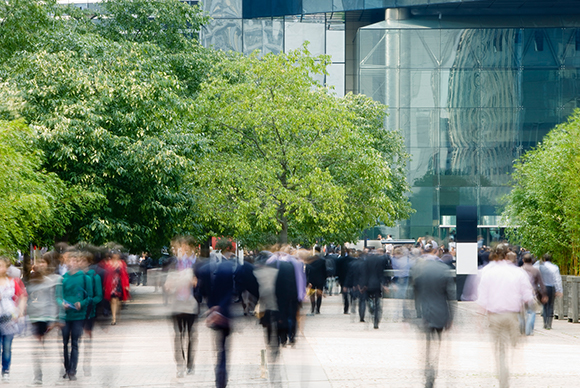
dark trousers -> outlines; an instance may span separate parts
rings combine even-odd
[[[140,276],[138,280],[138,284],[140,283],[144,286],[148,285],[147,284],[147,269],[141,268],[140,269]]]
[[[194,329],[193,327],[196,315],[183,313],[173,315],[173,319],[175,335],[174,343],[175,357],[178,369],[182,369],[185,364],[188,369],[193,369],[194,354],[195,340]]]
[[[229,327],[228,329],[219,329],[215,330],[215,344],[217,352],[217,363],[215,371],[216,373],[216,388],[225,388],[227,384],[227,338],[230,333]]]
[[[76,375],[77,370],[79,342],[83,332],[83,328],[84,320],[74,320],[70,321],[65,321],[65,325],[62,329],[64,360],[64,365],[66,373],[73,376]],[[70,354],[68,349],[69,339],[71,343],[71,349]]]
[[[366,312],[366,307],[367,295],[365,291],[357,291],[355,294],[358,300],[359,306],[359,317],[361,321],[364,321],[365,316]]]
[[[546,286],[546,291],[548,298],[548,302],[543,305],[543,310],[542,315],[544,323],[544,328],[551,328],[554,310],[555,290],[554,286]]]
[[[289,301],[286,303],[279,303],[279,309],[280,309],[278,318],[277,329],[279,340],[282,345],[284,345],[289,341],[294,344],[295,340],[295,336],[297,328],[297,321],[298,301],[294,299]]]
[[[432,388],[436,379],[439,359],[440,346],[441,342],[441,338],[442,328],[425,327],[426,335],[426,343],[425,366],[426,388]]]
[[[367,297],[372,304],[373,308],[372,307],[373,323],[375,328],[377,328],[382,316],[382,296],[381,291],[367,291]]]
[[[344,288],[342,291],[343,302],[344,310],[344,314],[347,314],[349,311],[349,291],[344,291]]]

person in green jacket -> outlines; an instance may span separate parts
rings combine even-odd
[[[103,294],[101,277],[90,266],[92,263],[94,258],[93,254],[87,251],[80,252],[80,266],[87,276],[91,278],[93,289],[92,303],[90,303],[87,309],[87,314],[84,323],[84,333],[86,334],[86,338],[84,346],[84,357],[83,368],[85,376],[91,376],[92,337],[92,333],[96,317],[97,306],[103,299]]]
[[[78,360],[78,355],[79,341],[82,335],[84,322],[87,314],[87,307],[92,303],[93,293],[93,288],[92,279],[83,272],[80,268],[80,256],[78,252],[74,251],[69,253],[67,262],[68,272],[63,276],[61,294],[57,296],[57,303],[63,308],[59,316],[62,322],[62,329],[64,360],[65,373],[63,379],[77,380],[76,375]],[[69,340],[71,343],[71,348],[70,353],[68,348]]]

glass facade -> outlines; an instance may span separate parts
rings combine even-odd
[[[455,210],[457,205],[476,205],[478,209],[478,222],[481,228],[494,228],[499,224],[500,198],[509,191],[509,176],[514,160],[539,142],[549,130],[566,119],[580,103],[580,22],[551,18],[555,27],[548,27],[542,18],[461,18],[444,20],[421,18],[383,22],[361,28],[357,35],[357,62],[358,91],[388,105],[387,129],[401,129],[411,159],[408,178],[412,187],[411,200],[416,213],[408,220],[400,223],[399,238],[418,237],[427,233],[445,238],[450,229],[443,226],[455,224]]]
[[[326,54],[331,56],[332,63],[327,70],[329,75],[317,77],[320,82],[333,87],[336,94],[342,97],[345,93],[345,13],[321,13],[295,16],[291,15],[263,18],[242,18],[242,0],[212,0],[203,2],[204,9],[212,18],[209,24],[204,27],[201,33],[201,40],[205,47],[213,47],[221,50],[242,52],[246,54],[259,50],[261,54],[285,52],[301,48],[305,41],[309,42],[308,49],[314,55]],[[244,11],[246,6],[244,1]]]

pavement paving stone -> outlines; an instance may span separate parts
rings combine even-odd
[[[340,296],[330,296],[323,299],[321,315],[301,317],[301,329],[295,346],[282,347],[279,362],[269,368],[278,368],[280,379],[273,383],[264,378],[264,370],[261,365],[261,351],[264,347],[263,329],[254,317],[242,317],[240,305],[235,305],[236,319],[233,333],[230,337],[229,368],[229,387],[333,388],[384,387],[420,387],[424,385],[423,370],[424,341],[421,334],[413,325],[401,321],[401,300],[385,299],[381,327],[376,331],[369,322],[359,323],[357,314],[343,315]],[[111,327],[106,320],[97,324],[94,331],[91,376],[83,376],[85,340],[81,346],[77,382],[58,380],[62,367],[61,344],[56,331],[50,333],[45,343],[44,386],[71,387],[213,387],[215,356],[211,331],[201,321],[197,323],[198,338],[195,356],[195,374],[177,379],[173,352],[173,326],[168,318],[169,311],[162,303],[161,295],[153,293],[153,287],[133,287],[134,299],[121,314],[118,325]],[[510,370],[512,387],[580,387],[580,351],[580,325],[556,320],[551,331],[542,329],[542,320],[538,315],[534,337],[524,337],[514,352]],[[443,335],[436,387],[493,387],[499,385],[494,372],[494,359],[484,319],[473,302],[459,302],[453,329]],[[25,387],[32,383],[32,354],[36,344],[31,336],[14,338],[11,380],[6,386]]]

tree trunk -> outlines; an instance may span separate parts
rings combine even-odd
[[[286,219],[285,216],[283,220],[281,220],[282,229],[279,234],[278,237],[278,242],[281,244],[287,244],[288,242],[288,224]]]
[[[284,213],[285,213],[285,209],[284,205],[280,205],[278,209],[278,220],[280,223],[282,228],[278,236],[278,243],[283,244],[287,244],[288,242],[288,222],[287,218]]]

